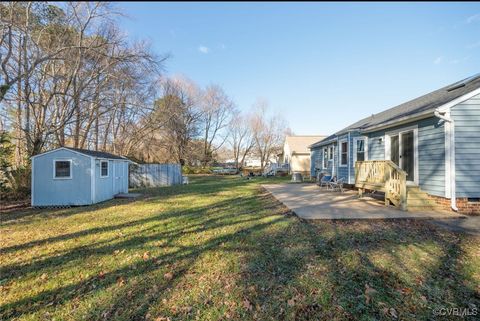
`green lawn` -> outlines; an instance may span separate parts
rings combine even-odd
[[[93,206],[58,210],[31,210],[2,214],[0,233],[2,251],[0,255],[0,319],[39,320],[216,320],[221,319],[256,320],[440,320],[432,314],[435,308],[480,308],[480,238],[454,234],[418,221],[353,221],[343,222],[327,221],[315,222],[300,220],[260,188],[261,179],[245,180],[235,177],[194,177],[189,185],[149,190],[144,198],[135,201],[116,200]]]

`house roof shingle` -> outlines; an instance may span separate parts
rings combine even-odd
[[[371,127],[381,125],[388,122],[394,121],[397,119],[409,116],[413,117],[414,116],[429,111],[434,112],[435,109],[477,89],[480,88],[480,73],[473,76],[444,87],[386,110],[363,119],[347,127],[345,130],[357,128],[365,129]]]
[[[128,160],[128,159],[122,156],[115,155],[107,152],[89,150],[69,147],[64,147],[64,148],[89,156],[100,158],[113,159],[117,159]]]
[[[310,148],[320,146],[335,138],[339,135],[352,131],[357,130],[361,131],[370,129],[374,127],[385,125],[392,123],[405,117],[414,117],[424,113],[434,112],[436,108],[440,107],[462,96],[480,88],[480,74],[475,75],[467,78],[424,95],[401,104],[376,114],[364,118],[350,125],[321,141],[319,141],[311,145]]]

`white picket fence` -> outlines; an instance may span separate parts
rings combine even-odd
[[[182,175],[181,166],[178,164],[141,164],[137,165],[131,165],[129,177],[129,187],[135,188],[142,187],[149,187],[168,186],[182,184]]]

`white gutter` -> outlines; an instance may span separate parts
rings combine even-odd
[[[451,207],[453,211],[458,211],[456,203],[456,194],[455,161],[455,143],[454,120],[450,116],[450,111],[441,111],[436,109],[434,113],[435,116],[445,121],[446,123],[446,156],[448,152],[449,159],[450,185],[450,189]]]

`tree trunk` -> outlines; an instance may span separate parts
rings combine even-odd
[[[26,139],[27,147],[27,151],[28,155],[32,155],[33,149],[31,136],[30,129],[30,111],[29,96],[30,96],[29,92],[30,88],[29,89],[28,63],[28,59],[26,59],[27,55],[27,42],[26,37],[23,37],[22,44],[23,42],[23,53],[24,51],[23,58],[24,56],[23,63],[25,77],[24,80],[24,89],[25,111],[25,117],[24,136]]]
[[[21,51],[22,45],[20,40],[18,54],[18,75],[19,79],[17,83],[17,104],[16,119],[17,117],[16,124],[16,133],[15,156],[15,165],[19,168],[23,163],[22,153],[23,147],[23,142],[22,138],[23,134],[22,127],[22,86],[21,81],[22,55],[22,49]]]

